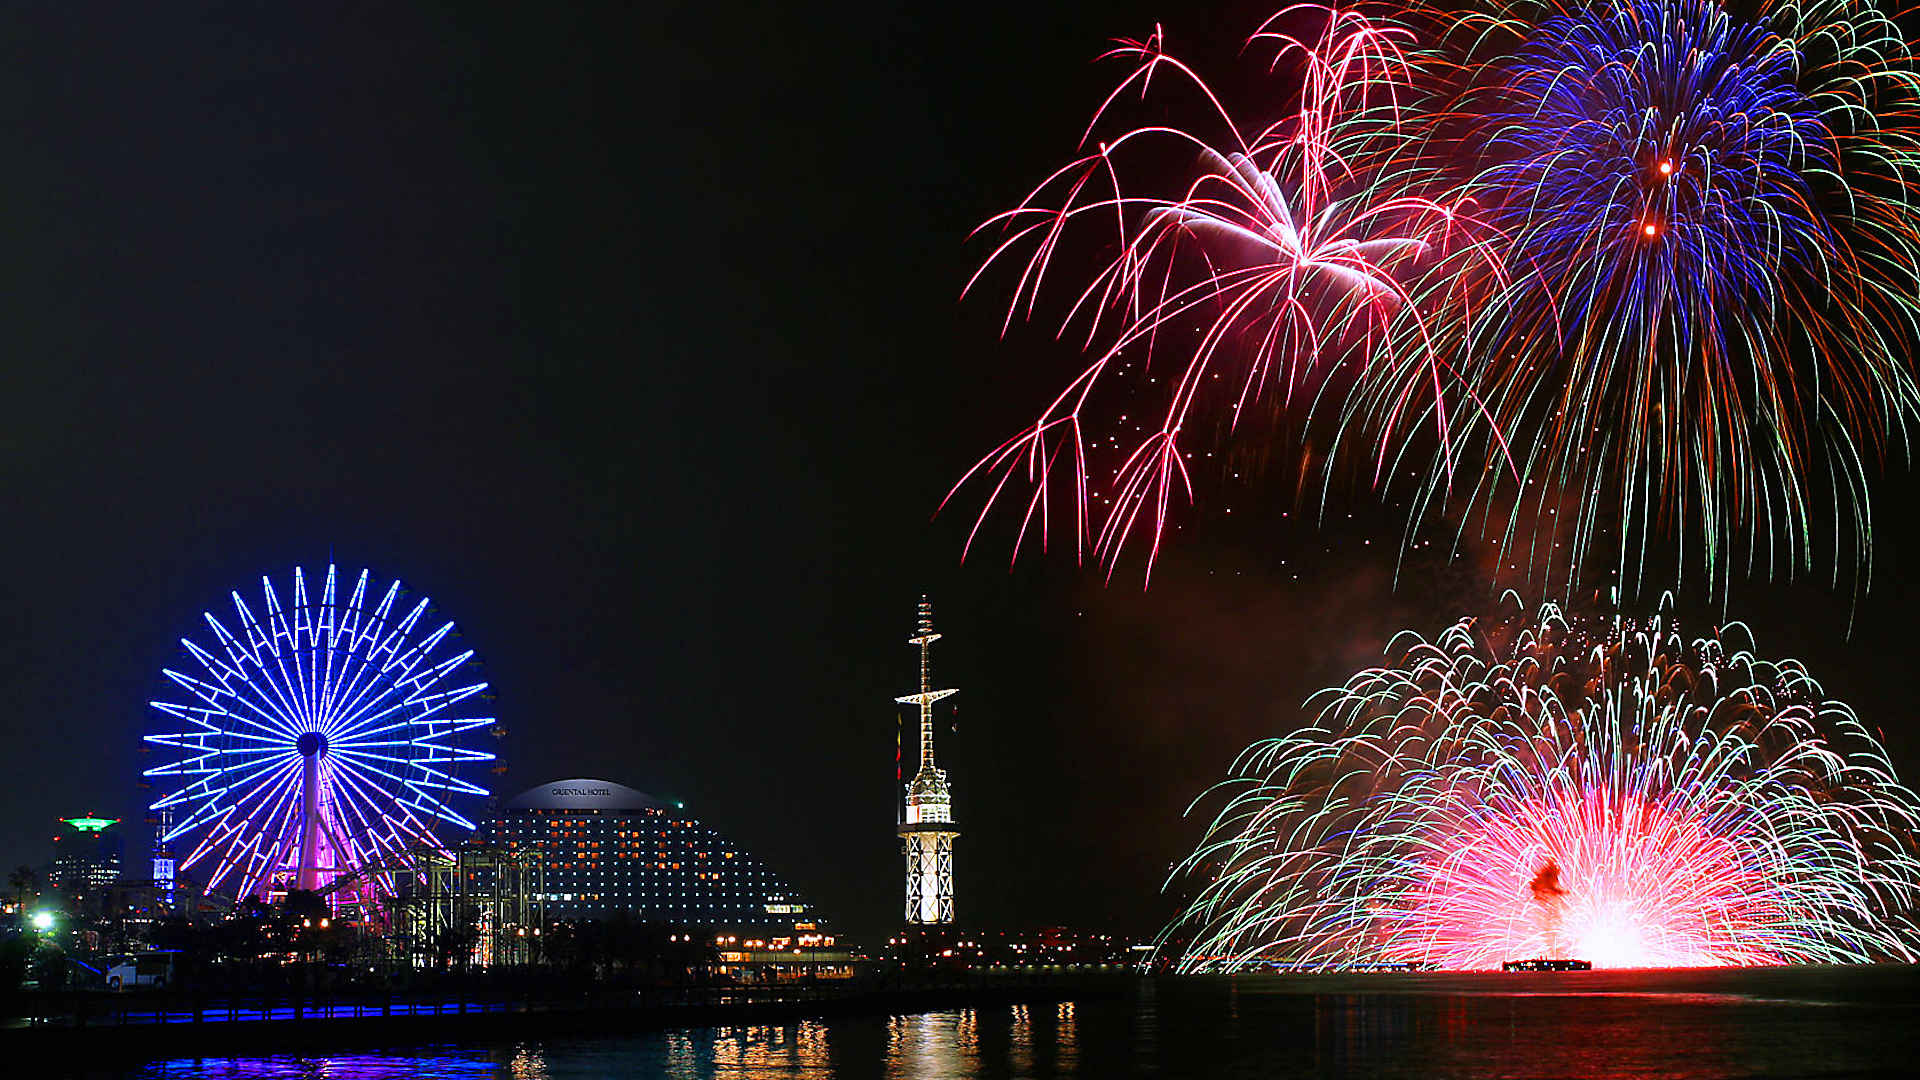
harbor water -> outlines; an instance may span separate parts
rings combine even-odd
[[[596,1077],[960,1080],[964,1078],[1256,1077],[1563,1078],[1869,1077],[1914,1075],[1920,1068],[1920,968],[1882,966],[1735,970],[1466,974],[1269,975],[1229,978],[1125,978],[1072,1002],[660,1032],[629,1036],[272,1057],[222,1058],[210,1047],[206,1057],[152,1063],[131,1073],[143,1080],[294,1078],[353,1080],[567,1080]]]

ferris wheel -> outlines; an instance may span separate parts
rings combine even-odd
[[[369,591],[369,572],[362,570],[344,600],[331,564],[315,599],[300,568],[293,571],[291,601],[284,605],[271,580],[263,576],[261,616],[237,592],[231,593],[236,631],[208,612],[211,647],[180,641],[198,670],[163,672],[190,700],[149,703],[181,729],[145,736],[145,742],[175,749],[176,759],[144,772],[155,784],[178,785],[150,806],[161,816],[160,848],[187,852],[176,861],[177,873],[192,871],[208,892],[269,899],[296,888],[329,892],[336,907],[354,902],[375,906],[395,895],[396,880],[421,852],[446,852],[440,833],[476,827],[461,811],[490,793],[459,774],[494,760],[496,755],[467,745],[497,728],[491,716],[474,715],[488,684],[471,680],[474,651],[448,648],[452,621],[415,638],[428,613],[428,599],[405,606],[397,579],[381,593]]]

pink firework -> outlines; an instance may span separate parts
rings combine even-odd
[[[1390,660],[1318,695],[1319,715],[1294,732],[1250,746],[1216,794],[1223,803],[1205,837],[1176,871],[1192,887],[1186,912],[1162,935],[1161,949],[1180,970],[1330,969],[1406,962],[1452,969],[1496,969],[1507,960],[1582,959],[1602,967],[1831,963],[1920,959],[1920,799],[1897,777],[1877,736],[1793,659],[1766,660],[1737,624],[1689,640],[1666,619],[1569,619],[1549,604],[1536,615],[1463,620],[1432,641],[1398,634]]]
[[[1176,496],[1193,499],[1189,439],[1200,409],[1225,406],[1231,431],[1252,403],[1271,390],[1314,409],[1341,364],[1392,360],[1387,405],[1376,382],[1367,414],[1387,433],[1412,414],[1430,411],[1443,444],[1447,439],[1446,386],[1453,378],[1433,347],[1408,281],[1448,256],[1496,263],[1463,206],[1397,190],[1398,174],[1375,166],[1400,139],[1398,93],[1406,86],[1405,29],[1380,25],[1355,12],[1298,4],[1268,19],[1248,43],[1273,50],[1272,67],[1298,67],[1298,107],[1279,121],[1249,136],[1195,71],[1165,52],[1159,28],[1145,41],[1122,41],[1104,57],[1127,59],[1134,68],[1101,105],[1081,142],[1086,148],[1119,98],[1136,87],[1143,98],[1162,69],[1196,88],[1223,140],[1156,123],[1123,131],[1049,177],[1020,206],[985,223],[1003,235],[968,289],[990,268],[1026,252],[1006,320],[1032,312],[1071,228],[1084,220],[1114,231],[1116,254],[1078,290],[1060,326],[1063,335],[1079,320],[1093,360],[1022,430],[974,465],[949,495],[974,479],[991,486],[967,546],[1016,477],[1028,485],[1014,554],[1036,526],[1047,544],[1052,488],[1071,490],[1076,555],[1090,551],[1111,566],[1127,540],[1143,532],[1150,537],[1149,576]],[[1136,444],[1092,428],[1089,405],[1112,374],[1151,367],[1156,354],[1171,350],[1178,358],[1163,411]],[[1169,148],[1198,161],[1198,174],[1168,194],[1136,193],[1123,176],[1122,159]],[[1311,42],[1278,29],[1301,21],[1321,27]],[[1116,455],[1112,471],[1094,469],[1095,453]],[[1375,460],[1376,481],[1390,446],[1383,437]]]
[[[1767,946],[1783,910],[1760,860],[1744,856],[1740,833],[1717,831],[1703,813],[1683,813],[1636,796],[1615,803],[1598,790],[1562,789],[1494,816],[1480,816],[1438,841],[1434,855],[1419,866],[1420,885],[1403,910],[1383,913],[1383,955],[1394,961],[1433,964],[1445,969],[1496,969],[1505,959],[1582,958],[1599,967],[1689,967],[1783,963],[1787,958]]]

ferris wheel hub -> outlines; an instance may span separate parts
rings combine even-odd
[[[296,750],[302,757],[314,757],[324,752],[327,746],[327,740],[322,733],[315,731],[310,731],[301,734],[296,743]]]

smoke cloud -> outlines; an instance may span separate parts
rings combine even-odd
[[[1528,884],[1535,901],[1557,910],[1561,899],[1569,891],[1559,885],[1561,870],[1556,860],[1550,859],[1542,865]]]
[[[1561,869],[1556,860],[1550,858],[1536,872],[1528,884],[1533,899],[1542,906],[1542,935],[1549,957],[1565,956],[1566,951],[1561,934],[1563,898],[1569,893],[1560,883]]]

